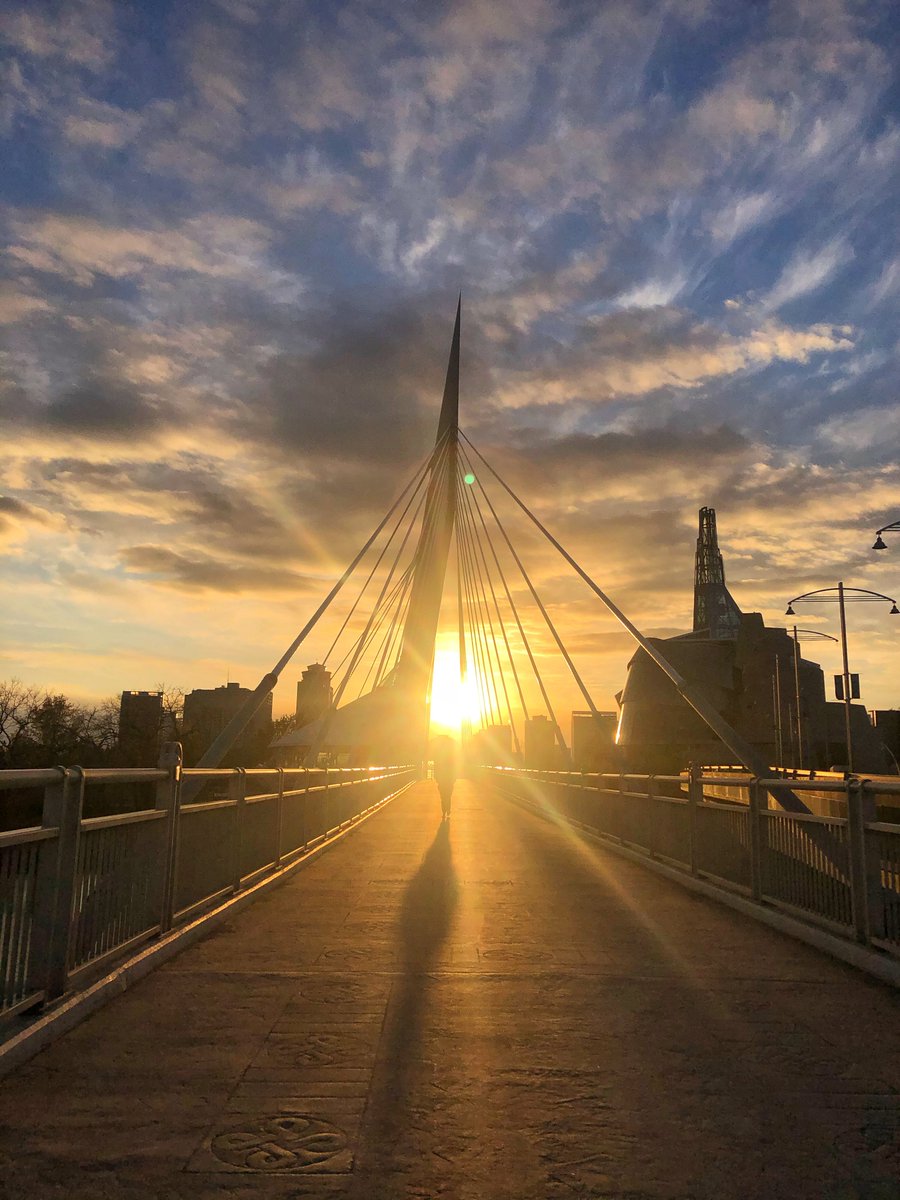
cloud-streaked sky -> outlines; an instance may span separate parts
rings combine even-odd
[[[303,3],[299,0],[32,0],[0,3],[0,221],[0,407],[3,642],[0,673],[90,696],[167,682],[209,687],[230,678],[249,684],[270,668],[432,442],[458,288],[464,305],[461,424],[646,633],[688,629],[698,507],[715,505],[730,588],[741,606],[780,624],[788,597],[838,582],[900,594],[900,537],[880,557],[869,550],[874,529],[899,516],[897,356],[900,15],[893,0],[685,0]],[[623,682],[630,644],[556,560],[529,541],[532,565],[603,709]],[[900,632],[880,605],[850,609],[850,654],[869,707],[900,704],[894,680]],[[835,633],[833,608],[807,608],[802,623]],[[583,704],[552,667],[563,711]],[[324,652],[326,633],[301,649],[298,668]],[[288,707],[295,673],[287,673],[275,709]]]

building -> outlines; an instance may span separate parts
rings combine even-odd
[[[819,664],[799,657],[795,683],[794,666],[795,643],[786,629],[766,627],[760,613],[743,613],[727,590],[721,556],[717,545],[714,512],[701,508],[695,575],[694,629],[690,633],[666,639],[649,639],[686,681],[702,692],[728,723],[772,765],[824,769],[846,763],[847,755],[843,705],[826,701],[824,674]],[[734,757],[682,697],[656,663],[641,648],[630,660],[624,689],[617,698],[620,706],[617,740],[624,770],[674,774],[693,762],[707,766],[734,763]],[[886,768],[885,757],[862,705],[851,706],[854,765],[858,771],[880,773]]]
[[[323,664],[314,663],[307,667],[297,685],[295,715],[297,728],[302,727],[318,719],[333,702],[333,689],[331,683],[331,672],[327,670]]]
[[[612,771],[617,769],[618,755],[615,739],[619,715],[615,712],[599,712],[595,715],[589,711],[573,711],[571,715],[571,741],[573,768],[578,771]]]
[[[900,710],[892,709],[890,710],[875,710],[871,712],[870,716],[877,738],[888,754],[891,770],[900,774]]]
[[[527,768],[540,769],[554,769],[558,764],[559,757],[556,744],[554,726],[547,716],[539,715],[525,720],[524,731],[524,764]]]
[[[507,766],[513,763],[512,732],[510,725],[491,725],[478,730],[470,739],[467,749],[467,757],[470,762],[477,765],[490,765]]]
[[[184,697],[183,737],[185,760],[188,765],[195,763],[253,693],[250,689],[241,687],[236,681],[213,689],[196,689]],[[270,693],[223,761],[224,766],[238,765],[242,766],[255,765],[263,761],[271,735],[272,723],[272,697]]]
[[[162,693],[158,691],[123,691],[121,695],[118,728],[118,742],[119,754],[123,764],[130,766],[156,766],[158,759],[160,738],[163,719]]]

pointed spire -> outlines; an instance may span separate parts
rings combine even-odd
[[[460,335],[461,319],[461,291],[459,297],[449,359],[437,434],[437,441],[441,439],[448,430],[455,432],[458,428]]]

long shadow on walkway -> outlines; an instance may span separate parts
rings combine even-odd
[[[429,975],[450,932],[458,900],[458,883],[452,860],[449,822],[442,822],[416,873],[405,892],[399,919],[399,929],[402,957],[402,976],[395,982],[382,1045],[381,1065],[369,1104],[366,1139],[376,1159],[390,1158],[392,1148],[409,1124],[414,1072],[420,1067],[421,1045],[433,978]]]

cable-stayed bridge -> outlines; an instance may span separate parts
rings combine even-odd
[[[856,776],[824,785],[845,801],[846,817],[814,816],[802,799],[809,783],[776,775],[700,690],[681,677],[458,427],[461,320],[458,308],[435,445],[329,594],[237,715],[196,764],[185,767],[178,744],[166,745],[157,769],[83,770],[76,766],[0,773],[0,790],[30,789],[43,796],[41,825],[0,833],[0,1065],[11,1072],[0,1093],[4,1182],[9,1196],[347,1195],[354,1196],[886,1196],[900,1174],[900,1029],[889,984],[900,982],[900,826],[878,819],[875,787]],[[589,686],[527,567],[513,517],[547,541],[706,723],[741,770],[678,775],[574,773],[532,632],[540,621],[592,715],[598,714]],[[294,765],[224,769],[221,762],[300,647],[345,588],[352,595],[325,659],[336,663],[333,704],[316,720],[283,739]],[[450,604],[460,678],[473,690],[468,716],[510,732],[508,763],[475,769],[457,785],[451,821],[441,823],[427,763],[436,638]],[[555,737],[558,770],[525,770],[518,757],[527,721],[544,715]],[[374,766],[328,766],[328,747],[364,744]],[[94,816],[97,795],[132,788],[128,812]]]

